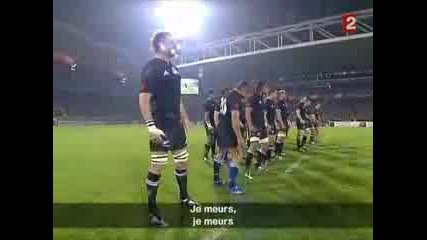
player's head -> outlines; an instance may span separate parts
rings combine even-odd
[[[243,80],[244,81],[240,81],[237,85],[236,88],[242,95],[246,96],[248,95],[250,86],[248,82]]]
[[[279,90],[278,93],[278,99],[281,100],[285,100],[286,98],[286,90],[282,89],[283,90]]]
[[[305,96],[301,98],[299,102],[302,103],[304,103],[305,104],[307,100],[307,96],[306,98]]]
[[[259,95],[267,94],[268,93],[268,89],[265,81],[259,81],[256,86],[255,93]]]
[[[165,56],[165,57],[170,58],[174,57],[177,53],[176,44],[176,42],[172,36],[172,34],[168,32],[157,32],[153,37],[151,43],[155,53],[158,54]]]
[[[272,99],[273,101],[277,101],[278,95],[278,90],[275,88],[271,88],[270,90],[269,88],[268,94],[268,98]]]

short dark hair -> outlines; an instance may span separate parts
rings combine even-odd
[[[171,34],[170,32],[166,32],[162,31],[160,32],[156,32],[152,38],[151,43],[152,48],[153,48],[155,53],[157,53],[158,52],[160,48],[160,44],[166,37],[171,36]]]
[[[236,87],[237,89],[241,89],[247,87],[249,87],[249,83],[247,81],[243,80],[239,82]]]
[[[259,81],[256,86],[255,91],[257,93],[259,93],[261,90],[266,84],[266,82],[264,81]]]

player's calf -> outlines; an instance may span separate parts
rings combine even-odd
[[[184,148],[176,151],[172,151],[173,156],[175,164],[175,174],[178,185],[179,186],[181,203],[186,206],[190,207],[194,205],[198,205],[198,203],[190,198],[187,187],[187,163],[189,154],[186,148]]]
[[[228,166],[229,164],[229,183],[228,185],[230,193],[240,195],[238,194],[242,194],[245,192],[238,186],[237,182],[237,178],[239,173],[239,169],[237,165],[237,163],[234,157],[235,156],[233,153],[233,160],[229,161]]]

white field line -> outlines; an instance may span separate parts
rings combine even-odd
[[[219,238],[220,236],[225,235],[223,234],[229,230],[226,228],[221,228],[219,229],[213,229],[209,232],[211,233],[206,234],[205,237],[202,238],[202,240],[215,240]]]
[[[300,156],[299,160],[296,162],[292,164],[285,170],[284,174],[288,174],[292,173],[295,169],[299,168],[301,164],[303,161],[308,159],[312,157],[305,155],[301,155],[303,156]]]

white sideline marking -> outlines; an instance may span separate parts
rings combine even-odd
[[[287,174],[289,174],[294,170],[300,167],[301,164],[303,160],[309,159],[311,157],[304,155],[302,155],[297,162],[294,163],[287,168],[284,173]]]
[[[206,235],[202,240],[215,240],[219,238],[221,236],[226,232],[229,230],[225,228],[220,228],[222,229],[215,229],[211,230],[211,234],[212,232],[213,234]]]

